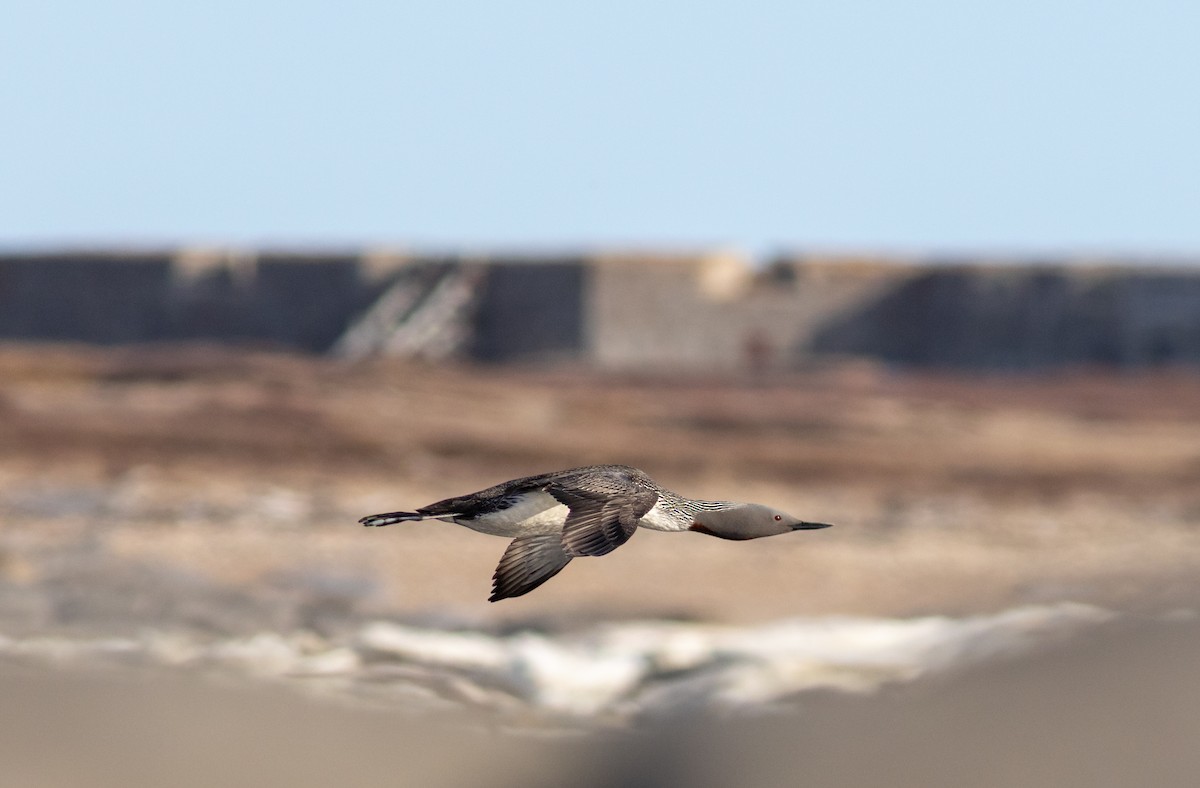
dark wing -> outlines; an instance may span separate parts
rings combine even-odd
[[[551,474],[543,474],[508,481],[470,494],[445,499],[420,508],[416,512],[427,517],[441,517],[452,516],[466,520],[470,520],[488,514],[505,509],[512,505],[526,492],[541,490]]]
[[[489,601],[494,602],[528,593],[548,580],[564,568],[571,559],[563,549],[561,537],[557,534],[545,534],[517,538],[511,542],[500,560],[493,577],[493,589]]]
[[[638,521],[653,507],[658,498],[658,493],[633,484],[613,484],[611,479],[605,479],[604,483],[595,485],[565,484],[553,483],[545,490],[570,510],[564,525],[561,539],[564,550],[569,556],[598,556],[607,554],[627,541],[636,530]]]

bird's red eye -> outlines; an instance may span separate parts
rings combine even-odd
[[[778,514],[774,516],[774,520],[779,521],[782,519],[781,515],[778,515]]]

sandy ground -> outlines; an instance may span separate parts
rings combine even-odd
[[[503,630],[537,623],[568,627],[625,618],[674,618],[748,624],[796,616],[965,614],[1071,600],[1121,613],[1118,626],[1066,646],[864,698],[814,697],[799,717],[692,731],[641,732],[659,751],[600,741],[593,748],[510,741],[469,718],[435,730],[384,710],[319,702],[262,686],[224,686],[168,671],[96,672],[80,665],[0,664],[2,774],[11,785],[250,784],[327,785],[342,775],[354,784],[489,784],[514,784],[676,785],[1184,785],[1200,768],[1191,743],[1200,720],[1200,699],[1189,689],[1200,646],[1189,613],[1200,601],[1200,377],[1183,371],[1128,374],[1094,371],[1019,377],[922,376],[853,363],[747,380],[599,374],[591,371],[430,367],[380,362],[351,365],[272,353],[196,348],[117,350],[11,346],[0,349],[0,637],[103,636],[174,627],[230,635],[308,630],[325,633],[377,617]],[[643,531],[609,557],[579,560],[530,596],[491,605],[485,601],[503,541],[439,523],[365,530],[355,522],[363,514],[415,506],[524,474],[595,462],[638,464],[670,488],[698,497],[762,501],[837,528],[744,543]]]

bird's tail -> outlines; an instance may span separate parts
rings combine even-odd
[[[395,512],[376,514],[361,518],[359,521],[362,525],[369,527],[380,527],[407,521],[417,521],[425,519],[427,515],[417,512],[411,512],[399,511]]]

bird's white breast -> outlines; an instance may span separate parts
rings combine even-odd
[[[638,522],[640,527],[661,531],[685,531],[691,523],[684,523],[668,514],[657,504]]]

